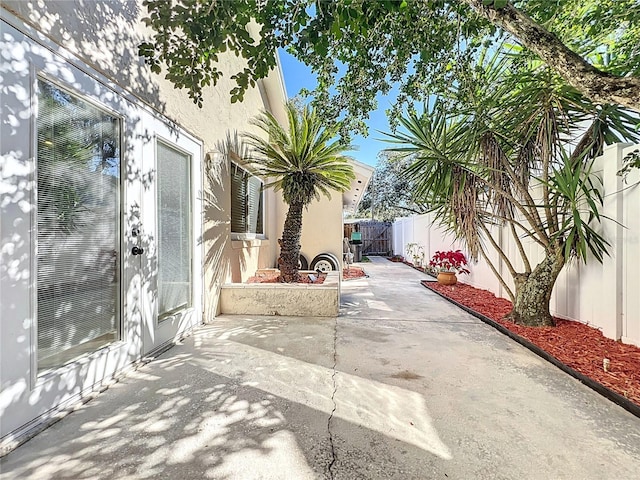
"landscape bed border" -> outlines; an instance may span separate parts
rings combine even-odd
[[[623,396],[605,386],[599,382],[579,372],[563,363],[555,357],[533,343],[508,329],[502,325],[488,317],[470,308],[432,288],[428,284],[433,282],[426,280],[421,280],[420,283],[431,292],[433,292],[507,336],[566,373],[611,401],[615,403],[640,419],[640,406]]]

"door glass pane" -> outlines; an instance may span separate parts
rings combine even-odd
[[[37,131],[37,298],[38,370],[60,366],[81,354],[93,351],[119,338],[119,284],[120,120],[72,94],[44,80],[39,80]]]
[[[158,240],[158,312],[160,320],[173,312],[191,305],[191,239],[190,228],[191,224],[190,157],[183,153],[158,141],[157,148],[157,170]]]

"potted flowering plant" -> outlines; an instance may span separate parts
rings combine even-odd
[[[439,283],[447,285],[452,285],[457,283],[456,273],[463,273],[467,274],[471,272],[465,267],[468,263],[466,257],[460,250],[455,250],[457,251],[436,252],[431,259],[429,266],[434,268],[439,272],[437,278]]]

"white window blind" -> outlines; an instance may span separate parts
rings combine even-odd
[[[264,234],[263,218],[264,216],[263,195],[263,182],[259,179],[232,162],[231,167],[231,229],[232,233]]]
[[[183,153],[161,142],[157,142],[157,176],[158,180],[157,191],[158,219],[158,314],[160,319],[167,318],[167,315],[191,305],[192,278],[191,263],[191,205],[190,156]]]
[[[86,352],[90,352],[119,338],[120,282],[119,267],[120,245],[119,239],[120,181],[120,120],[69,92],[41,78],[38,83],[37,152],[37,304],[38,366],[40,370],[59,366]]]

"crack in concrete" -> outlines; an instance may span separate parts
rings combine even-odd
[[[333,404],[333,408],[328,419],[327,428],[331,452],[331,459],[328,465],[328,475],[330,479],[334,480],[334,474],[332,469],[337,459],[336,456],[335,447],[333,439],[333,435],[331,429],[331,423],[337,408],[335,397],[337,390],[336,376],[337,374],[337,336],[338,318],[336,318],[334,327],[333,350],[333,370],[332,374],[333,390],[331,398]]]

